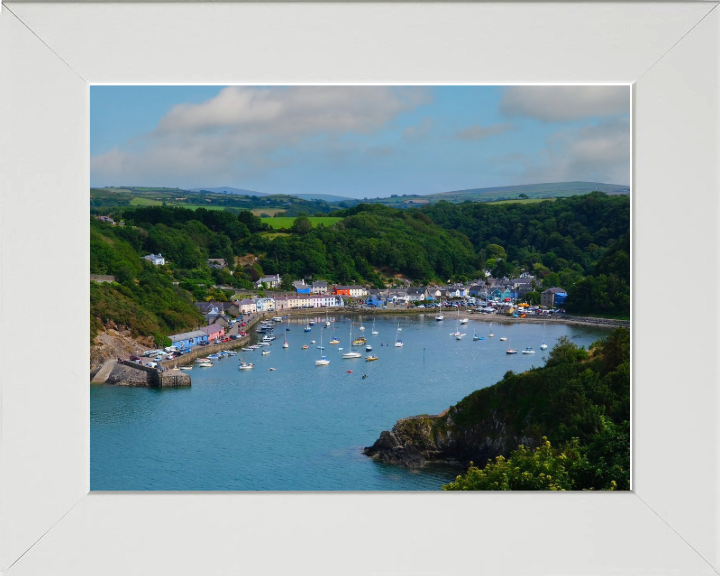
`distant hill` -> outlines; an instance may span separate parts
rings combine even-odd
[[[216,193],[231,194],[255,196],[269,196],[270,194],[254,191],[243,189],[236,188],[232,187],[209,187],[205,188],[197,188],[189,189],[189,191],[194,192],[200,192],[204,191]]]
[[[334,195],[318,194],[290,194],[290,195],[301,199],[308,200],[319,200],[327,202],[338,202],[356,200],[353,198],[347,197]]]
[[[610,195],[631,193],[628,185],[603,184],[604,183],[575,181],[571,182],[548,183],[510,186],[469,189],[433,194],[432,197],[457,196],[466,199],[498,199],[502,197],[514,198],[523,193],[531,198],[548,197],[560,197],[585,194],[595,191],[603,192]]]

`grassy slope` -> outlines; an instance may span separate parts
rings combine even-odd
[[[281,217],[277,218],[262,219],[263,223],[269,224],[271,226],[275,229],[285,228],[289,229],[292,225],[295,219],[294,217]],[[342,220],[342,218],[334,217],[308,217],[314,227],[316,227],[320,224],[327,226],[334,224]]]

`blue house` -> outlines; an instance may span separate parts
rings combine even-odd
[[[184,350],[189,349],[202,342],[208,343],[208,335],[204,332],[199,330],[191,332],[172,335],[169,336],[173,346],[177,347],[180,350]]]
[[[312,289],[311,285],[306,284],[304,280],[301,280],[293,282],[293,286],[294,286],[298,294],[310,294]]]

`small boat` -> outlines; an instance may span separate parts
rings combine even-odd
[[[365,329],[364,325],[362,323],[362,314],[360,317],[360,322],[359,331],[364,331]]]
[[[285,349],[289,348],[289,345],[287,341],[285,341],[282,347]]]
[[[324,350],[324,346],[322,346],[318,345],[317,348],[321,350]]]
[[[251,363],[241,362],[238,367],[239,370],[245,370],[252,369],[254,368],[254,364]]]
[[[536,352],[530,347],[526,347],[526,349],[521,352],[524,354],[535,354]]]
[[[210,362],[210,359],[208,358],[199,358],[194,361],[197,363],[203,363]]]
[[[400,332],[399,324],[396,333],[396,340],[394,346],[397,347],[403,347],[403,343],[402,340],[399,339],[399,330]]]
[[[441,321],[445,318],[444,317],[441,312],[440,314],[437,314],[435,318],[435,321]]]
[[[468,323],[468,319],[467,318],[464,318],[460,319],[459,323],[462,324],[466,324]]]
[[[269,350],[263,350],[262,353],[262,355],[268,355],[272,352]]]
[[[339,347],[338,350],[341,351],[345,348],[342,347]]]
[[[229,356],[235,356],[237,353],[234,351],[229,350],[225,353]]]
[[[333,338],[330,342],[331,345],[336,345],[340,343],[339,339],[335,338]]]
[[[275,322],[279,322],[278,323],[282,322],[282,317],[274,317],[271,319]]]
[[[214,354],[209,354],[207,358],[212,359],[218,359],[218,356]]]
[[[309,326],[313,326],[315,325],[315,321],[311,320],[310,320],[308,324]]]
[[[307,345],[303,345],[302,348],[304,350],[308,349],[310,347]]]
[[[312,328],[310,327],[312,326],[308,325],[304,328],[304,332],[310,332]]]
[[[365,348],[366,351],[369,352],[373,350],[371,349],[373,349],[371,345],[367,345]]]
[[[506,341],[507,339],[507,337],[500,337],[500,339],[498,340],[502,341]]]
[[[506,354],[510,355],[511,354],[517,354],[517,350],[510,348],[510,346],[509,341],[507,346],[506,353]]]
[[[343,359],[349,359],[360,358],[361,354],[357,352],[353,351],[349,351],[351,352],[343,353],[342,355]]]
[[[275,336],[271,336],[265,335],[262,339],[263,342],[270,342],[275,340],[276,338]]]
[[[545,324],[543,321],[543,342],[541,346],[540,347],[541,350],[546,350],[548,347],[546,343],[545,342]]]
[[[197,365],[200,367],[213,367],[213,365],[212,363],[208,361],[209,362],[202,362]]]
[[[369,362],[378,360],[378,357],[372,355],[365,358],[365,360]]]
[[[276,371],[276,368],[269,368],[268,371]]]
[[[490,323],[490,332],[489,337],[494,337],[494,334],[492,332],[492,323]]]
[[[378,335],[379,333],[379,332],[375,330],[375,319],[373,319],[373,324],[371,332],[372,335]]]
[[[259,342],[257,346],[258,347],[265,346],[269,346],[272,344],[269,342]]]
[[[181,370],[192,370],[193,367],[191,366],[182,366],[178,368]]]
[[[329,328],[331,324],[328,318],[328,313],[326,309],[326,317],[325,326]]]
[[[324,366],[329,365],[330,362],[325,355],[321,355],[319,359],[315,361],[315,365],[318,366]],[[321,334],[321,345],[319,346],[322,346],[322,331]]]

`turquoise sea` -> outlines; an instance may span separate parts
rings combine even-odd
[[[363,358],[343,360],[339,348],[349,351],[349,330],[358,317],[338,316],[328,330],[321,326],[322,316],[309,333],[303,332],[304,319],[276,326],[277,339],[264,357],[259,350],[216,361],[214,368],[193,368],[191,388],[159,389],[97,385],[91,387],[91,490],[137,490],[212,491],[248,490],[293,491],[320,490],[437,490],[457,475],[459,470],[433,465],[414,471],[375,462],[362,454],[362,447],[372,445],[382,431],[390,429],[398,419],[411,415],[440,413],[474,390],[496,383],[509,369],[518,372],[544,364],[541,346],[544,338],[550,349],[563,334],[584,347],[609,333],[605,329],[554,324],[491,324],[495,337],[489,339],[490,323],[471,319],[460,331],[467,334],[460,342],[450,335],[456,331],[455,315],[448,312],[441,323],[431,313],[409,317],[379,316],[374,323],[379,335],[371,335],[373,317],[363,318],[364,332],[353,326],[353,337],[364,333],[379,361],[365,362],[365,347],[356,347]],[[506,355],[501,336],[507,336],[512,347],[520,351],[529,346],[537,350],[535,355]],[[316,368],[321,334],[330,365]],[[240,358],[256,364],[253,370],[238,371]],[[399,325],[404,348],[393,347]],[[342,341],[337,346],[327,344],[334,335]],[[291,346],[287,349],[281,348],[284,335]],[[472,341],[474,329],[484,340]]]

